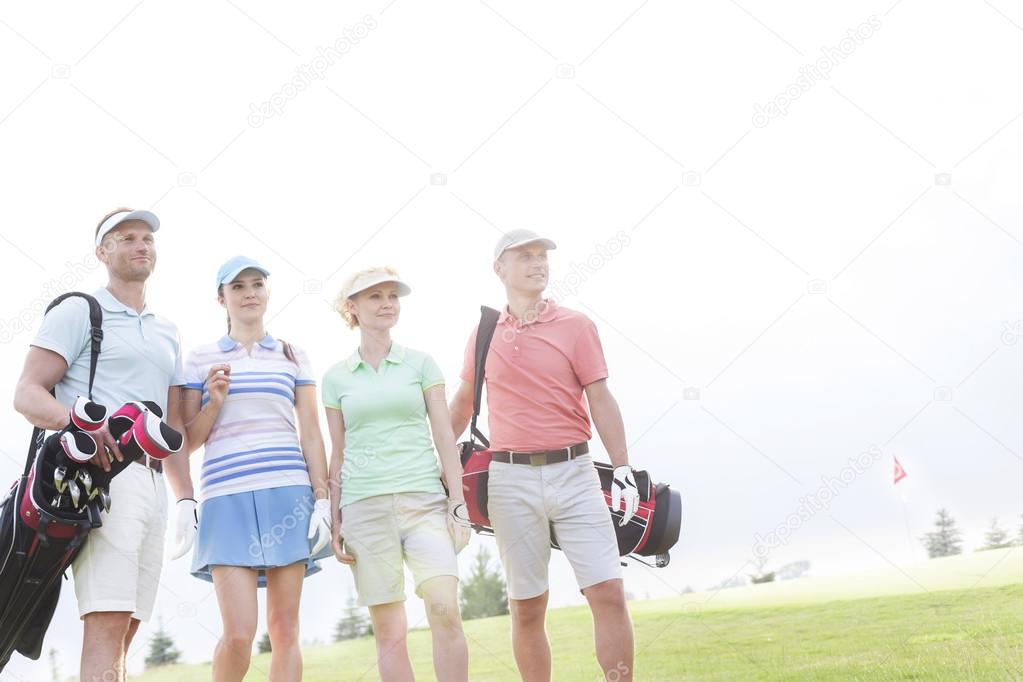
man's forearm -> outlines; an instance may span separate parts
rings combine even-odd
[[[456,441],[465,431],[468,427],[472,417],[471,404],[467,410],[456,400],[452,400],[449,407],[449,411],[451,416],[451,423],[453,436]]]
[[[49,430],[58,430],[64,428],[69,422],[69,409],[62,405],[42,386],[34,385],[23,385],[18,387],[15,398],[15,409],[27,419],[32,425]]]
[[[591,417],[601,440],[612,462],[615,467],[628,465],[629,461],[623,418],[616,400],[610,394],[598,400],[590,402]]]
[[[173,454],[164,460],[164,465],[166,476],[176,500],[180,500],[188,498],[195,499],[194,488],[190,473],[189,460],[187,451],[183,448],[178,452]]]

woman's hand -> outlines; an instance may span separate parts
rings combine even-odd
[[[210,397],[210,402],[218,406],[222,405],[227,396],[229,388],[231,368],[229,364],[223,363],[212,365],[207,376],[206,384]]]
[[[469,542],[471,535],[471,527],[467,509],[464,500],[454,499],[448,499],[448,510],[447,521],[449,533],[453,542],[456,554],[460,552]]]

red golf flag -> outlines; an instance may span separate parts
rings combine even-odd
[[[897,483],[908,475],[896,457],[893,454],[894,466],[894,479],[893,484],[897,484]]]

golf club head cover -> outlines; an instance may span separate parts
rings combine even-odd
[[[129,431],[136,420],[147,410],[160,417],[164,416],[161,409],[154,401],[134,401],[126,403],[116,410],[108,419],[108,428],[115,441],[120,441],[123,435]]]
[[[97,451],[96,444],[91,435],[85,432],[79,431],[65,431],[59,438],[62,451],[71,462],[79,464],[86,463],[96,455]]]
[[[162,411],[156,403],[149,401],[137,401],[124,404],[108,417],[108,429],[118,444],[123,458],[120,462],[115,458],[110,459],[110,471],[104,471],[101,467],[90,465],[89,468],[94,488],[99,488],[108,493],[111,480],[131,463],[146,454],[131,437],[132,430],[136,422],[145,421],[146,415],[159,421]],[[178,433],[168,426],[167,428],[177,436],[177,449],[181,448],[182,438]],[[158,452],[154,457],[159,458],[166,457]]]
[[[181,434],[167,424],[155,413],[147,410],[135,420],[130,430],[121,436],[118,442],[120,448],[126,459],[136,459],[146,455],[155,459],[163,459],[180,450],[183,444],[183,438]]]
[[[70,411],[70,425],[82,431],[89,432],[95,431],[101,428],[107,416],[107,407],[91,401],[87,397],[79,396],[75,401]]]

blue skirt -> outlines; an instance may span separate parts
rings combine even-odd
[[[311,542],[307,537],[309,520],[314,504],[311,488],[307,484],[250,491],[215,497],[202,502],[192,563],[191,574],[212,583],[212,567],[217,566],[232,566],[252,568],[258,570],[258,587],[266,587],[266,570],[306,562],[306,577],[321,570],[317,560],[334,555],[329,543],[317,556],[310,556]]]

